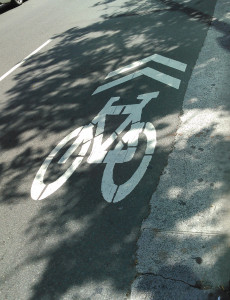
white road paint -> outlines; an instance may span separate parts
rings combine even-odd
[[[152,134],[153,133],[155,129],[153,125],[151,124],[153,123],[147,122],[144,129],[144,134],[146,135],[147,141],[147,145],[145,153],[146,154],[152,155],[154,152],[154,151],[156,144],[156,133]]]
[[[96,163],[102,163],[106,165],[102,176],[101,191],[103,196],[106,201],[115,203],[122,200],[133,191],[144,175],[152,158],[156,144],[156,131],[154,125],[149,122],[145,123],[141,121],[142,112],[145,106],[153,99],[158,98],[159,92],[154,92],[140,95],[136,98],[141,101],[137,104],[125,105],[114,105],[121,97],[111,97],[107,103],[89,125],[76,129],[64,138],[47,157],[37,173],[33,182],[31,189],[31,197],[35,200],[42,200],[49,196],[59,189],[67,180],[79,166],[87,152],[92,141],[92,149],[87,161],[89,164]],[[181,80],[163,73],[152,68],[147,67],[116,80],[110,82],[98,87],[93,94],[93,95],[106,90],[143,75],[177,89],[180,87]],[[119,186],[115,184],[113,177],[116,164],[121,164],[131,161],[136,153],[140,135],[145,135],[146,139],[146,146],[145,153],[139,165],[134,173],[129,180]],[[72,154],[81,146],[78,155],[66,172],[55,181],[47,185],[44,184],[44,176],[52,160],[63,147],[73,138],[76,138],[72,144],[58,162],[60,164],[65,164]],[[110,73],[107,78],[129,71],[150,61],[153,61],[175,69],[184,72],[187,65],[178,61],[156,54],[153,55]],[[106,116],[111,115],[122,115],[128,115],[117,129],[105,140],[103,136],[105,129]],[[23,60],[23,61],[1,77],[1,80],[22,64],[26,60],[33,55],[50,42],[49,40]],[[114,149],[110,149],[121,133],[124,133],[120,141],[118,141]],[[94,129],[96,129],[93,135]]]
[[[122,200],[128,195],[129,195],[139,182],[144,175],[150,162],[152,158],[152,156],[144,156],[139,167],[133,175],[128,181],[123,184],[119,186],[113,201],[113,203],[116,203]]]
[[[167,85],[174,88],[179,89],[180,84],[181,80],[163,73],[154,69],[147,67],[143,69],[142,69],[131,74],[110,82],[98,87],[94,92],[93,95],[119,85],[129,81],[133,79],[144,75],[154,80],[158,81]]]
[[[141,60],[134,62],[131,64],[124,67],[118,69],[114,71],[109,73],[106,78],[106,79],[116,75],[121,74],[125,72],[127,72],[142,65],[147,63],[148,62],[153,61],[164,65],[184,72],[186,70],[187,64],[185,64],[176,60],[171,59],[163,56],[161,55],[155,54]]]
[[[86,153],[88,148],[89,142],[92,139],[93,135],[93,131],[92,133],[93,127],[93,125],[91,124],[89,125],[84,127],[79,133],[80,133],[77,138],[74,142],[58,162],[60,164],[64,164],[68,159],[81,144],[83,143],[83,146],[79,154],[80,156],[84,156]]]
[[[37,53],[43,48],[47,45],[53,40],[51,39],[50,39],[43,44],[30,54],[26,57],[19,63],[17,64],[7,72],[0,77],[0,81],[2,81],[4,79],[18,68],[25,62],[30,58]]]
[[[137,96],[141,103],[129,105],[114,105],[115,102],[119,100],[119,97],[112,97],[106,104],[99,113],[92,121],[89,125],[78,128],[66,136],[54,149],[45,160],[36,175],[31,188],[31,197],[35,200],[42,200],[49,196],[59,189],[68,179],[79,166],[87,152],[92,141],[93,143],[92,149],[87,161],[89,164],[96,163],[102,163],[106,164],[102,179],[101,191],[105,200],[109,202],[116,202],[120,201],[130,193],[140,181],[144,174],[153,155],[156,143],[156,132],[154,126],[150,123],[140,122],[143,109],[151,100],[157,98],[160,92],[154,92]],[[139,137],[143,133],[146,137],[146,149],[145,154],[139,166],[131,178],[126,182],[118,187],[113,180],[113,172],[115,165],[131,161],[135,154],[138,145]],[[77,148],[81,147],[80,151],[70,167],[66,171],[66,172],[55,181],[47,185],[44,184],[44,177],[47,170],[53,159],[66,144],[75,138],[72,144],[58,162],[60,164],[65,164],[70,157],[76,150]],[[121,114],[128,115],[124,121],[109,138],[103,141],[103,136],[106,118],[107,115],[119,115]],[[117,144],[113,150],[108,150],[116,140],[118,136],[130,125],[130,129],[124,134],[121,140]],[[93,136],[93,129],[97,125],[95,136]]]
[[[122,137],[122,141],[124,141],[124,143],[129,144],[130,147],[134,147],[138,145],[138,138],[143,129],[144,125],[144,123],[136,122],[138,123],[132,124],[132,125],[130,130]]]
[[[105,159],[106,166],[103,175],[101,188],[103,197],[107,202],[111,202],[115,203],[120,201],[124,199],[136,186],[140,181],[144,175],[151,160],[155,149],[156,143],[156,132],[154,127],[151,123],[147,122],[144,131],[143,129],[143,134],[145,134],[147,141],[147,145],[146,149],[145,154],[139,166],[135,172],[129,180],[123,184],[118,186],[114,183],[113,176],[113,171],[116,164],[130,161],[133,157],[137,148],[132,146],[137,144],[139,135],[142,131],[144,123],[139,123],[133,124],[136,130],[136,134],[133,133],[132,129],[123,136],[122,140],[130,146],[125,150],[121,150],[119,146],[116,150],[110,150],[108,154]]]
[[[86,154],[90,144],[89,140],[93,139],[93,125],[89,125],[87,126],[78,128],[65,137],[54,149],[48,156],[38,171],[33,182],[31,189],[31,198],[34,200],[40,200],[44,199],[52,194],[60,188],[64,184],[77,168],[80,164]],[[61,164],[65,163],[69,157],[76,149],[79,146],[83,143],[83,146],[80,152],[82,156],[78,156],[64,174],[51,184],[45,185],[44,182],[44,177],[47,170],[49,166],[53,159],[58,153],[69,141],[76,137],[76,139],[71,147],[67,151],[59,161],[60,165]],[[84,147],[84,143],[86,143],[87,147]]]
[[[102,142],[103,138],[103,134],[100,135],[94,138],[94,141],[92,151],[87,161],[89,163],[101,163],[105,157],[107,153],[107,149],[112,145],[115,140],[116,140],[117,136],[114,132],[105,142]]]

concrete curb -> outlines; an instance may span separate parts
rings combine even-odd
[[[152,299],[175,299],[179,300],[198,299],[217,299],[216,289],[220,286],[226,286],[230,279],[230,232],[230,193],[229,189],[230,171],[230,124],[229,120],[230,110],[229,100],[230,96],[229,80],[230,76],[230,15],[229,10],[230,0],[218,0],[215,10],[214,17],[191,77],[185,97],[180,127],[177,133],[174,150],[169,157],[168,164],[162,176],[158,187],[151,200],[151,211],[149,217],[143,222],[141,234],[138,242],[137,261],[137,271],[139,275],[132,284],[131,293],[131,300]]]

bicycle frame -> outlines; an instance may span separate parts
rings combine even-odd
[[[67,180],[79,166],[87,152],[93,139],[92,150],[87,160],[88,164],[97,163],[105,163],[106,165],[103,175],[101,189],[104,199],[108,202],[118,202],[125,198],[135,187],[139,182],[143,176],[153,155],[156,143],[156,134],[154,126],[150,122],[144,123],[140,123],[143,108],[154,98],[157,98],[159,91],[152,93],[139,95],[137,99],[141,100],[139,104],[123,105],[112,105],[121,98],[119,97],[111,97],[104,107],[89,125],[78,128],[65,137],[54,149],[45,160],[36,175],[31,188],[31,197],[35,200],[41,200],[46,198],[59,189]],[[144,156],[138,168],[131,178],[125,183],[119,186],[115,185],[113,179],[113,171],[115,164],[127,162],[131,160],[135,154],[140,133],[146,134],[147,144]],[[68,142],[76,137],[73,143],[57,163],[64,165],[71,155],[75,152],[77,148],[81,146],[80,152],[66,172],[54,182],[47,185],[44,184],[44,176],[52,160],[57,154]],[[105,125],[106,115],[121,115],[128,115],[124,122],[103,142],[103,136]],[[108,150],[118,137],[130,124],[131,128],[124,135],[113,150]],[[125,143],[129,147],[125,150],[123,150]],[[96,125],[96,131],[94,136],[93,130]]]

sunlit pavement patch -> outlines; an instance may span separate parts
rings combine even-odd
[[[31,189],[31,197],[35,200],[41,200],[46,198],[51,195],[59,189],[77,169],[82,162],[89,149],[91,142],[93,143],[92,149],[87,160],[88,164],[97,163],[105,163],[106,165],[102,178],[101,190],[103,197],[106,201],[115,203],[122,200],[133,191],[144,175],[152,158],[156,144],[156,131],[154,126],[151,122],[144,123],[140,123],[143,109],[153,99],[158,97],[159,91],[138,96],[139,104],[123,105],[114,105],[121,97],[112,97],[96,117],[92,121],[89,125],[76,129],[63,139],[48,156],[39,170],[33,182]],[[144,75],[154,80],[176,89],[179,89],[181,80],[158,71],[152,68],[147,67],[118,79],[105,84],[96,89],[93,95],[107,90]],[[119,186],[114,183],[113,172],[116,164],[121,164],[132,160],[137,149],[140,134],[145,135],[146,143],[145,153],[139,166],[129,180]],[[79,146],[81,149],[71,165],[64,174],[55,181],[47,185],[44,184],[44,176],[52,160],[67,143],[74,138],[77,138],[57,163],[64,164]],[[114,76],[128,72],[149,62],[152,61],[183,72],[186,70],[187,65],[183,63],[160,55],[155,54],[109,73],[106,78],[110,78]],[[103,135],[107,116],[117,116],[121,114],[127,116],[123,123],[118,127],[112,135],[103,142]],[[125,134],[112,151],[110,148],[125,129]],[[94,126],[97,125],[94,138]],[[129,130],[126,129],[131,126]]]
[[[86,27],[76,27],[63,32],[66,28],[61,27],[65,19],[57,24],[60,35],[46,48],[1,82],[2,92],[1,104],[3,103],[1,130],[5,138],[1,139],[3,167],[2,186],[3,219],[1,228],[6,241],[10,238],[4,249],[6,253],[1,263],[3,275],[8,275],[8,269],[12,270],[2,288],[5,298],[40,299],[50,298],[61,299],[86,298],[115,300],[124,298],[136,273],[134,264],[137,239],[141,222],[149,214],[149,201],[158,184],[172,150],[187,83],[205,37],[208,24],[202,16],[196,19],[186,11],[171,9],[167,9],[147,15],[110,19],[101,19],[100,23],[93,23]],[[89,164],[87,161],[92,149],[91,145],[78,168],[59,189],[42,201],[32,201],[30,197],[30,189],[36,173],[48,156],[61,140],[76,129],[87,125],[98,115],[112,97],[119,97],[116,106],[132,106],[140,103],[138,96],[158,91],[159,95],[148,103],[142,111],[141,118],[135,131],[139,132],[142,128],[139,123],[152,124],[156,131],[156,144],[153,155],[144,175],[133,191],[122,200],[116,203],[108,203],[104,198],[101,191],[101,184],[106,164]],[[60,150],[50,163],[44,177],[44,185],[51,184],[64,174],[71,165],[81,149],[77,149],[68,157],[72,150],[67,153],[77,136]],[[132,177],[146,152],[146,136],[141,134],[133,159],[127,162],[116,164],[114,170],[114,184],[120,186]],[[154,77],[165,74],[181,81],[178,89],[167,85],[148,76],[142,75],[92,95],[97,88],[146,68],[154,69],[162,74],[151,72]],[[109,115],[106,119],[102,142],[109,138],[128,116],[121,113],[117,115]],[[136,67],[136,63],[155,54],[187,64],[185,72],[152,60]],[[200,11],[205,4],[211,16],[215,1],[195,2]],[[106,75],[131,64],[131,68],[127,73],[123,72],[105,79]],[[172,205],[176,199],[171,199],[163,214],[173,212]],[[124,138],[130,141],[132,134],[127,137],[124,131],[118,139],[119,143]],[[75,25],[77,11],[76,6],[71,17]],[[74,6],[76,2],[72,1],[64,9]],[[161,258],[165,258],[167,253],[160,253]],[[85,139],[83,152],[88,145]],[[175,189],[174,194],[178,195],[180,189]],[[160,211],[155,218],[160,218]],[[181,201],[180,208],[185,206]],[[198,265],[193,258],[193,263]]]
[[[142,226],[143,231],[139,240],[138,259],[137,269],[140,276],[133,284],[133,299],[142,299],[147,296],[166,300],[169,290],[176,299],[229,299],[229,274],[230,270],[229,233],[230,224],[229,185],[230,164],[229,155],[230,148],[229,137],[230,128],[229,121],[229,86],[226,79],[230,76],[230,53],[228,48],[223,46],[228,38],[225,28],[229,27],[227,18],[223,17],[228,9],[229,1],[219,1],[216,7],[215,16],[217,20],[222,19],[222,24],[211,26],[191,77],[185,97],[181,119],[181,125],[177,132],[174,150],[169,157],[168,165],[151,200],[151,213]],[[181,282],[188,286],[180,286]],[[163,284],[167,288],[162,288]]]

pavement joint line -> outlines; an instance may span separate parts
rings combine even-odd
[[[13,67],[7,72],[0,77],[0,82],[4,79],[14,71],[18,68],[25,62],[30,58],[37,53],[43,48],[47,45],[53,40],[51,39],[48,40],[36,49],[17,64]]]

